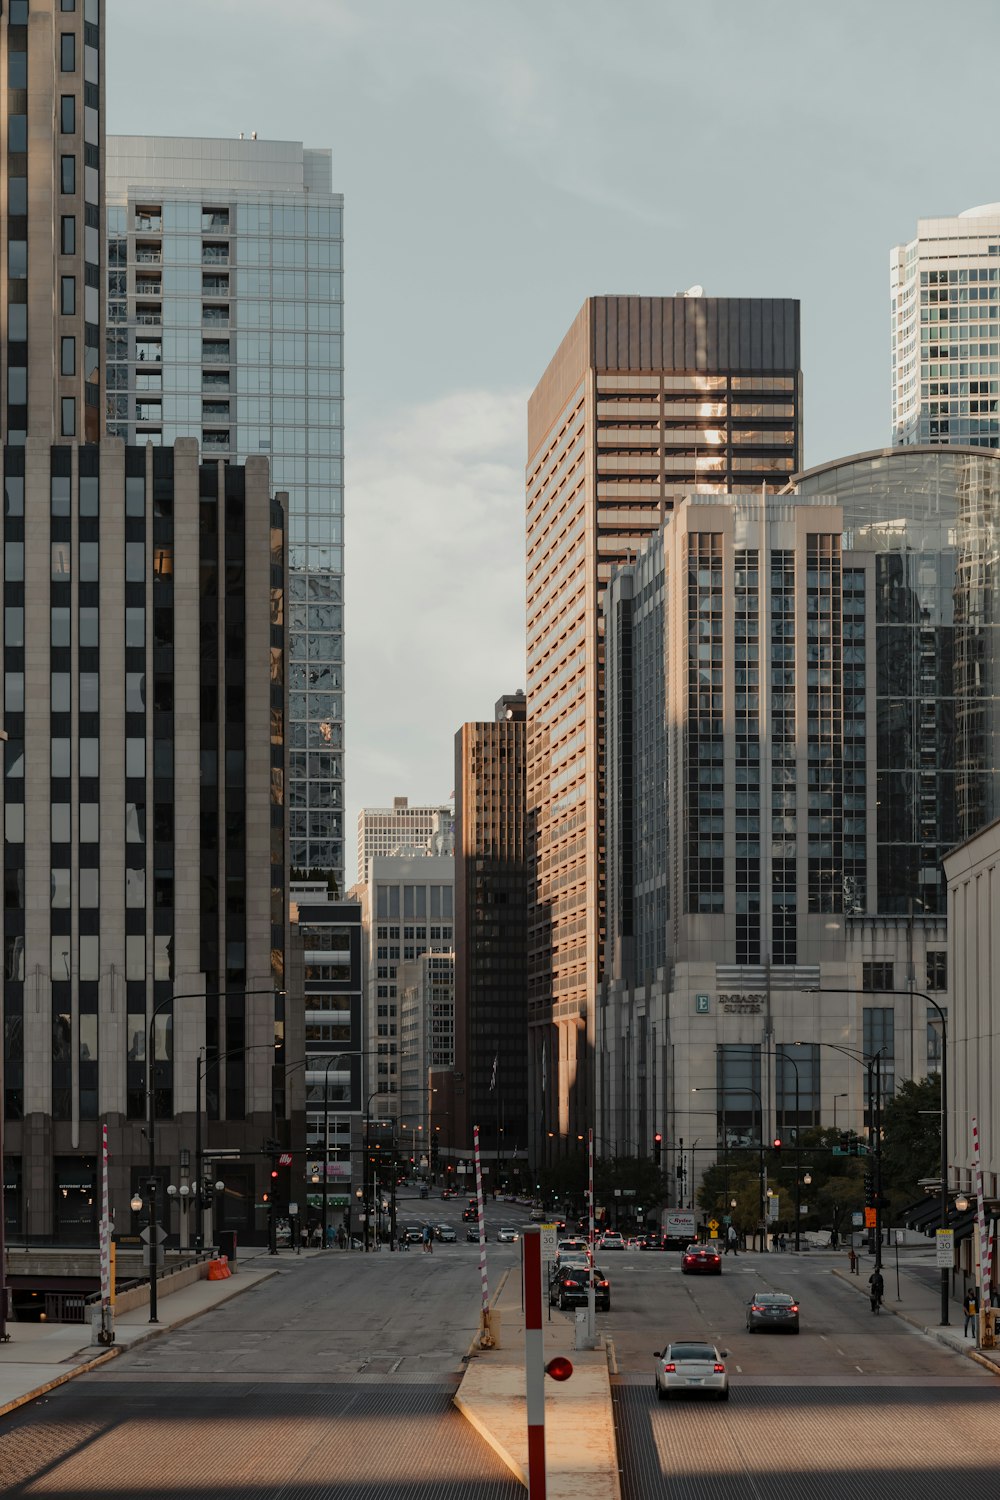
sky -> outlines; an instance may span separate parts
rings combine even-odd
[[[334,187],[345,194],[345,702],[347,884],[354,878],[357,814],[363,806],[445,802],[454,790],[454,735],[464,721],[490,719],[498,696],[524,686],[524,481],[527,398],[586,297],[605,293],[670,295],[700,283],[709,295],[800,298],[806,466],[889,443],[888,257],[891,247],[915,237],[917,221],[1000,200],[1000,95],[993,76],[1000,16],[995,0],[876,0],[696,0],[254,0],[107,0],[107,128],[110,133],[263,137],[332,148]]]

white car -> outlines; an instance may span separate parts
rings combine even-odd
[[[664,1350],[653,1352],[656,1362],[654,1375],[657,1398],[663,1400],[682,1392],[712,1396],[721,1401],[728,1400],[729,1390],[728,1375],[724,1361],[729,1353],[710,1344],[692,1340],[669,1343]]]
[[[499,1243],[517,1243],[519,1240],[519,1232],[514,1228],[510,1226],[502,1226],[498,1229],[495,1240]]]
[[[626,1247],[626,1243],[621,1233],[617,1231],[607,1231],[604,1235],[601,1242],[601,1248],[604,1250],[624,1250]]]
[[[556,1258],[559,1262],[568,1256],[578,1255],[588,1257],[588,1246],[586,1240],[579,1238],[567,1238],[558,1242]]]

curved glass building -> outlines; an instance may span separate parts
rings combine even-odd
[[[1000,814],[1000,694],[997,665],[1000,660],[1000,624],[997,611],[997,562],[1000,531],[1000,456],[982,448],[915,446],[866,453],[823,465],[796,476],[785,493],[825,499],[843,507],[844,551],[874,554],[874,690],[875,732],[868,744],[869,770],[875,770],[876,888],[866,893],[869,913],[946,912],[946,886],[941,864],[945,852]]]

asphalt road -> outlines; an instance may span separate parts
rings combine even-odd
[[[873,1317],[866,1297],[830,1274],[830,1260],[754,1255],[724,1258],[722,1277],[682,1276],[677,1255],[605,1255],[613,1287],[613,1311],[597,1323],[612,1336],[619,1373],[612,1383],[625,1500],[872,1500],[950,1500],[954,1495],[991,1492],[995,1487],[1000,1381],[888,1313]],[[725,1405],[689,1399],[659,1403],[653,1391],[653,1352],[674,1337],[707,1337],[727,1349],[732,1390]],[[791,1292],[799,1298],[803,1318],[801,1335],[747,1333],[744,1309],[754,1287]],[[896,1294],[890,1278],[886,1301]]]
[[[274,1277],[185,1326],[144,1343],[93,1373],[70,1382],[0,1423],[0,1494],[15,1496],[122,1497],[129,1500],[369,1500],[512,1500],[522,1492],[505,1468],[450,1404],[477,1324],[480,1298],[477,1246],[463,1242],[405,1254],[330,1251],[320,1256],[279,1255]],[[432,1221],[461,1220],[461,1204],[403,1199],[403,1211],[434,1209]],[[491,1245],[490,1268],[493,1279],[520,1258],[518,1245]]]

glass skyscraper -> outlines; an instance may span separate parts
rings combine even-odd
[[[343,494],[342,195],[332,192],[331,152],[284,141],[117,136],[107,140],[107,430],[131,443],[171,444],[181,436],[197,436],[204,455],[235,464],[261,454],[270,458],[272,486],[289,496],[289,762],[288,813],[292,871],[327,870],[343,888],[343,670]]]

